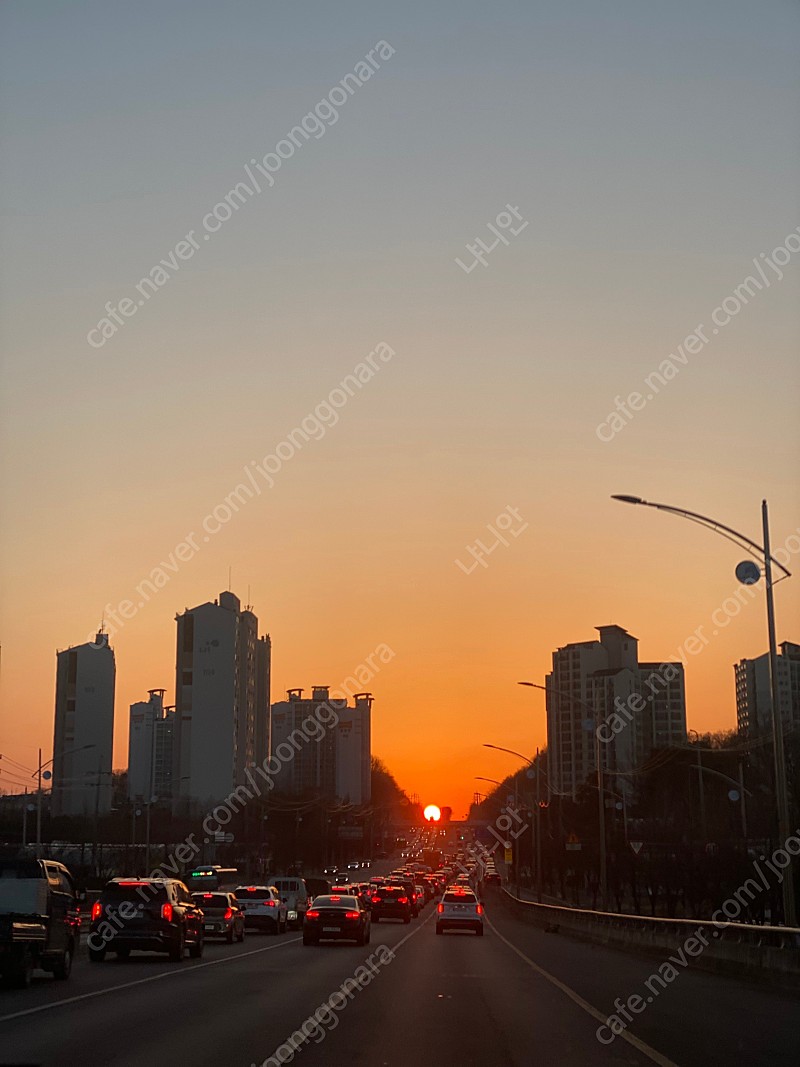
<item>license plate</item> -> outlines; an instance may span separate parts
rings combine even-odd
[[[213,924],[205,924],[204,928],[206,932],[211,932],[215,929],[214,928]]]
[[[333,933],[338,933],[340,928],[336,927],[323,927],[323,932],[328,933],[332,932]]]

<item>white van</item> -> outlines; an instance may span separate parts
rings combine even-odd
[[[308,906],[308,893],[306,885],[303,879],[294,876],[278,875],[268,879],[267,884],[275,887],[278,891],[282,901],[286,903],[288,909],[287,920],[289,924],[298,928],[302,926]]]

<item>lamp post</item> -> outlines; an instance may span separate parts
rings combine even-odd
[[[36,852],[37,858],[41,858],[41,843],[42,805],[42,785],[43,771],[52,764],[57,758],[78,752],[96,748],[96,744],[92,743],[56,753],[48,762],[42,763],[42,749],[38,748],[38,764],[37,771],[30,776],[37,778],[36,832]]]
[[[515,750],[491,744],[483,743],[485,747],[513,755],[520,759],[530,767],[534,767],[534,761]],[[519,896],[519,865],[517,851],[518,850],[514,849],[515,861],[514,865],[515,869],[517,889],[517,893]],[[539,900],[541,896],[541,883],[538,859],[541,855],[537,847],[537,884],[539,888]],[[515,806],[518,811],[519,805],[518,780],[515,775]],[[537,824],[539,819],[539,809],[537,803],[536,816]],[[537,846],[539,841],[538,826],[537,826]],[[537,787],[538,785],[538,766],[537,769]],[[492,779],[486,779],[484,780],[495,781]]]
[[[519,685],[539,689],[546,693],[551,692],[564,698],[571,703],[577,704],[589,711],[594,725],[596,776],[598,795],[598,820],[600,863],[599,879],[603,910],[607,910],[608,903],[606,838],[605,825],[605,806],[604,787],[599,730],[599,710],[579,699],[554,687],[548,687],[528,681],[521,681]]]
[[[790,835],[789,810],[778,672],[778,660],[775,623],[773,565],[784,573],[781,579],[791,577],[791,572],[771,555],[768,508],[767,501],[762,499],[762,526],[763,546],[738,531],[707,516],[675,506],[651,502],[636,496],[616,494],[611,499],[634,505],[649,507],[685,518],[707,528],[731,541],[759,560],[764,569],[769,650],[771,707],[775,770],[775,781],[778,833],[782,845]],[[793,866],[791,861],[785,870],[782,884],[784,921],[787,926],[795,927],[797,923],[794,889]],[[736,567],[736,576],[745,585],[755,584],[761,577],[760,569],[748,559]]]

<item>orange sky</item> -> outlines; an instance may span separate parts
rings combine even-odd
[[[312,21],[292,6],[245,5],[222,21],[216,5],[142,4],[94,17],[92,6],[3,5],[2,47],[4,171],[0,339],[2,343],[2,652],[0,750],[32,767],[38,745],[51,755],[56,649],[85,641],[109,604],[118,605],[191,533],[198,549],[117,634],[116,765],[125,766],[128,705],[158,686],[174,697],[175,614],[233,587],[273,636],[273,691],[339,682],[384,642],[396,655],[374,680],[374,748],[408,791],[464,814],[479,775],[500,779],[515,768],[511,758],[481,748],[485,741],[531,753],[544,743],[543,695],[514,683],[543,680],[556,646],[593,638],[595,625],[617,623],[639,638],[642,659],[668,658],[702,625],[711,640],[687,666],[688,726],[701,731],[735,726],[733,662],[766,650],[763,599],[751,603],[714,637],[710,614],[735,591],[735,546],[687,522],[610,502],[610,493],[632,493],[710,514],[760,539],[760,498],[769,498],[776,546],[800,529],[800,410],[797,194],[798,10],[790,5],[672,5],[577,5],[373,4],[367,12],[320,4]],[[249,160],[265,158],[382,38],[395,52],[276,172],[274,184],[245,200],[212,235],[202,221],[241,180]],[[217,533],[203,533],[203,518],[317,410],[321,427]],[[98,349],[86,337],[158,263],[175,259],[168,280]],[[528,526],[467,575],[472,546],[510,505]],[[610,437],[602,425],[673,353],[678,371]],[[778,640],[800,640],[798,577],[777,587]],[[331,392],[384,342],[395,354],[362,375],[351,397],[329,415]],[[501,242],[490,229],[509,203],[526,223]],[[471,263],[478,238],[494,249],[467,272],[455,260]],[[198,247],[186,261],[173,251],[191,230]],[[741,286],[762,264],[768,284]],[[679,348],[700,326],[708,342]]]

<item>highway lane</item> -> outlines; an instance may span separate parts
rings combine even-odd
[[[81,958],[68,984],[42,977],[31,990],[0,993],[0,1063],[97,1064],[143,1067],[175,1059],[192,1064],[231,1067],[262,1063],[382,945],[393,948],[396,958],[377,968],[371,983],[324,1017],[337,1023],[318,1045],[310,1041],[294,1058],[302,1067],[360,1065],[367,1067],[418,1067],[419,1063],[508,1067],[539,1062],[567,1067],[600,1064],[705,1066],[709,1063],[790,1065],[800,1062],[800,999],[774,990],[697,971],[682,973],[625,1031],[639,1046],[619,1037],[605,1046],[595,1036],[599,1025],[614,1009],[614,999],[643,991],[645,978],[656,970],[660,960],[599,948],[544,932],[517,919],[495,891],[486,899],[491,925],[482,939],[466,934],[434,936],[432,904],[410,925],[383,923],[373,927],[372,944],[362,948],[346,945],[302,946],[296,932],[277,937],[249,935],[242,945],[208,944],[203,960],[174,965],[158,957],[133,956],[129,961],[91,965]]]

